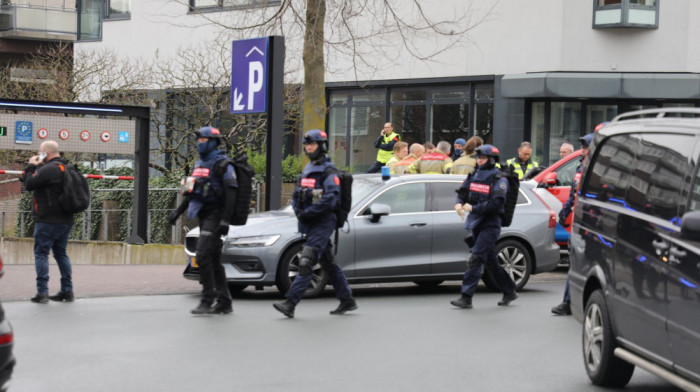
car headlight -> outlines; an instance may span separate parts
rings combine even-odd
[[[244,248],[251,247],[261,247],[270,246],[274,244],[280,237],[280,235],[265,235],[261,236],[257,236],[241,237],[228,240],[228,245],[238,247]]]

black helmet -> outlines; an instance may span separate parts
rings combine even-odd
[[[194,132],[197,138],[207,138],[211,139],[216,140],[218,145],[221,141],[222,135],[219,129],[208,126],[206,126],[199,129]]]
[[[486,156],[494,159],[494,163],[499,161],[499,156],[500,152],[497,147],[494,146],[489,144],[484,144],[476,149],[475,151],[477,156],[482,155],[482,156]]]
[[[327,133],[318,129],[314,129],[306,132],[304,136],[303,144],[318,143],[318,148],[315,152],[311,154],[307,154],[310,160],[314,161],[318,159],[326,154],[328,149],[328,138]]]

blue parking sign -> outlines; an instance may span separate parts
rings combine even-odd
[[[235,114],[267,112],[267,94],[269,37],[259,38],[233,41],[232,46],[231,100],[230,112]]]
[[[118,134],[118,142],[121,143],[128,143],[129,141],[129,132],[124,132],[120,131]]]
[[[15,144],[31,144],[32,142],[33,126],[32,122],[28,121],[16,121],[15,134]]]

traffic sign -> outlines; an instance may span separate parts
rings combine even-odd
[[[267,95],[267,87],[269,58],[268,54],[269,44],[269,37],[233,41],[232,46],[231,100],[230,112],[237,114],[266,112],[268,104]]]
[[[48,138],[48,130],[45,128],[40,128],[37,133],[37,136],[41,139],[45,139],[47,136]]]
[[[109,132],[105,131],[103,132],[102,132],[100,136],[102,141],[105,142],[109,142],[111,139],[111,135]]]
[[[63,129],[59,131],[59,138],[62,140],[66,140],[69,138],[70,134],[70,133],[67,129]]]
[[[80,139],[83,141],[88,141],[90,138],[90,132],[87,130],[82,130],[80,134]]]

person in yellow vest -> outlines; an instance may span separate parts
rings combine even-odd
[[[451,146],[449,142],[442,141],[437,144],[435,152],[431,153],[426,153],[409,166],[408,171],[413,174],[449,174],[453,164],[452,160],[449,156]]]
[[[393,149],[395,144],[400,141],[400,136],[395,132],[392,124],[389,122],[384,125],[384,127],[375,143],[375,148],[378,149],[376,161],[367,171],[367,173],[376,173],[380,171],[382,166],[384,166],[391,158],[393,154]]]
[[[419,158],[423,155],[425,151],[425,147],[419,143],[415,143],[410,146],[410,155],[396,164],[395,169],[396,174],[410,174],[408,171],[409,166],[415,162]]]
[[[454,161],[451,174],[462,175],[468,175],[475,171],[477,166],[475,149],[483,145],[483,139],[478,136],[474,136],[466,141],[461,157]]]
[[[510,159],[506,161],[506,165],[513,165],[514,169],[514,172],[518,174],[519,179],[522,179],[525,174],[529,171],[537,167],[538,163],[535,161],[531,160],[532,150],[532,146],[530,142],[524,140],[521,144],[518,150],[518,156]]]
[[[390,174],[396,174],[395,168],[399,161],[403,160],[408,154],[408,143],[400,141],[395,144],[393,149],[394,153],[392,157],[386,164],[390,169]]]

